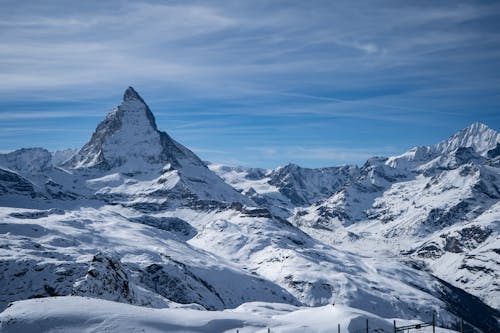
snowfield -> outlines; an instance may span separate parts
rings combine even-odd
[[[365,332],[367,319],[370,331],[392,331],[393,320],[378,317],[366,312],[340,305],[333,306],[329,305],[315,308],[302,308],[276,303],[246,303],[235,309],[220,311],[204,311],[178,308],[160,309],[153,309],[89,298],[67,296],[23,301],[15,303],[0,315],[0,330],[5,333],[18,332],[28,333],[51,332],[79,333],[84,332],[152,332],[212,333],[217,332],[267,333],[269,328],[271,332],[282,333],[321,333],[336,332],[340,323],[340,332]],[[417,322],[404,320],[396,320],[398,326],[409,325]],[[443,333],[455,331],[438,327],[435,332]],[[418,332],[431,332],[431,327],[426,327]]]
[[[434,146],[414,148],[399,156],[370,158],[364,165],[310,169],[291,164],[272,170],[226,166],[202,162],[194,153],[158,129],[151,110],[133,88],[127,88],[122,102],[99,124],[89,142],[81,149],[50,152],[42,148],[23,149],[0,155],[0,312],[0,332],[237,332],[332,332],[341,324],[341,332],[365,333],[368,318],[372,332],[392,331],[393,319],[402,324],[428,322],[434,313],[439,326],[455,329],[462,320],[467,329],[487,333],[500,331],[500,134],[478,122]]]

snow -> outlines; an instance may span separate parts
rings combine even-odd
[[[48,288],[54,289],[57,294],[74,293],[78,289],[78,280],[84,277],[92,262],[92,257],[100,251],[111,252],[105,256],[120,258],[129,277],[128,282],[132,289],[146,288],[183,302],[196,302],[212,309],[237,306],[244,301],[256,300],[297,302],[286,291],[270,282],[254,276],[236,267],[222,258],[187,244],[175,233],[158,229],[141,223],[131,223],[138,214],[133,210],[111,206],[105,206],[99,209],[88,207],[62,214],[57,213],[42,215],[34,219],[23,219],[21,214],[31,213],[34,211],[14,210],[19,214],[12,216],[12,209],[0,208],[0,217],[3,222],[0,237],[4,245],[0,250],[1,265],[3,268],[2,279],[6,282],[0,290],[0,305],[16,299],[27,298],[38,294],[45,295]],[[155,279],[160,279],[179,282],[174,289],[162,289],[154,285]],[[145,305],[152,304],[156,300],[137,296],[131,303]],[[52,270],[54,266],[68,266],[68,274],[58,274]],[[103,271],[105,275],[117,275],[113,270]],[[56,280],[64,276],[64,283],[60,284]]]
[[[208,333],[221,332],[263,332],[298,333],[324,333],[336,331],[339,323],[342,332],[356,332],[365,329],[367,318],[370,330],[381,329],[388,331],[392,329],[392,320],[384,319],[362,311],[343,306],[327,306],[315,308],[302,308],[273,303],[247,303],[234,310],[218,311],[202,311],[182,308],[152,309],[90,298],[76,297],[55,297],[16,302],[0,315],[0,331],[7,333],[14,332],[33,333],[54,332],[107,332],[111,333],[142,332],[184,332]],[[450,333],[454,331],[437,327],[436,333]],[[409,324],[410,321],[398,319],[398,325]],[[430,332],[430,328],[418,331],[423,333]]]
[[[52,164],[55,166],[59,166],[63,164],[75,155],[78,151],[77,149],[72,149],[71,148],[67,149],[59,150],[51,152],[52,156]]]
[[[113,111],[108,117],[118,117],[121,123],[121,128],[108,137],[102,148],[102,152],[106,160],[112,165],[120,165],[121,172],[133,172],[139,170],[151,168],[151,164],[161,163],[158,159],[162,149],[160,136],[156,129],[152,127],[146,113],[146,106],[140,100],[129,100],[123,102],[120,106]],[[126,145],[126,159],[124,159],[123,148]]]
[[[249,178],[249,174],[255,171],[255,169],[240,167],[229,167],[224,165],[212,163],[208,165],[209,169],[219,175],[227,183],[235,188],[244,192],[248,192],[251,188],[260,194],[279,193],[278,188],[269,184],[271,170],[262,169],[258,169],[260,177],[253,177]]]
[[[272,170],[238,167],[231,167],[215,164],[209,164],[208,167],[232,186],[260,205],[268,209],[275,215],[284,218],[289,218],[297,207],[303,207],[327,198],[338,190],[352,177],[359,173],[359,169],[355,166],[346,166],[314,169],[306,168],[291,164]]]
[[[52,167],[51,159],[53,158],[50,152],[42,148],[24,148],[5,154],[0,154],[0,167],[19,172],[22,174],[38,174],[43,172]]]

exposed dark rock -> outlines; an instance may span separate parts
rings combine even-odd
[[[495,158],[499,156],[500,156],[500,143],[497,143],[495,147],[487,152],[487,157],[491,159]]]
[[[174,233],[186,240],[193,237],[196,233],[196,229],[193,228],[190,224],[183,220],[179,218],[175,217],[156,217],[148,215],[143,215],[143,216],[131,218],[130,217],[129,221],[143,224]]]
[[[295,205],[302,206],[309,205],[326,198],[333,194],[343,186],[352,178],[358,175],[359,169],[354,166],[346,166],[314,169],[304,168],[294,164],[289,164],[281,168],[274,170],[270,175],[269,184],[277,187],[280,193],[289,199]]]
[[[425,244],[416,251],[417,256],[421,257],[422,258],[430,258],[434,259],[439,258],[444,254],[444,251],[438,244],[434,243],[428,243],[430,244]]]
[[[171,259],[171,263],[163,265],[153,264],[146,267],[141,276],[141,282],[157,293],[173,301],[183,304],[196,303],[202,305],[212,310],[225,308],[224,302],[220,296],[211,285],[199,277],[192,273],[186,265]]]
[[[114,301],[130,303],[137,303],[135,293],[130,287],[128,274],[118,258],[102,253],[97,253],[93,258],[84,277],[76,282],[73,287],[72,295],[87,296],[92,296]]]
[[[14,172],[3,169],[0,168],[0,194],[4,193],[16,193],[16,192],[33,197],[37,196],[37,193],[35,193],[34,185],[30,181]]]
[[[447,310],[460,318],[464,318],[468,323],[476,327],[485,333],[497,333],[499,330],[498,318],[500,318],[500,311],[497,310],[490,307],[484,303],[478,298],[468,293],[461,289],[454,286],[447,282],[436,277],[437,280],[442,284],[439,296],[447,305]]]

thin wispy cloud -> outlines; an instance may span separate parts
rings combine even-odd
[[[500,5],[493,1],[468,2],[454,1],[403,3],[399,1],[307,1],[272,2],[264,1],[138,1],[134,2],[113,0],[104,2],[88,1],[68,5],[63,0],[48,3],[4,1],[0,16],[0,120],[11,126],[17,121],[56,121],[61,126],[76,117],[92,119],[106,114],[110,107],[119,103],[121,91],[131,84],[142,94],[158,117],[159,128],[176,133],[178,141],[197,145],[197,140],[214,145],[213,150],[232,151],[236,160],[246,160],[232,144],[250,145],[253,141],[263,145],[281,140],[299,146],[306,140],[309,145],[318,140],[329,143],[346,138],[365,148],[365,141],[374,141],[379,146],[395,140],[401,143],[400,149],[410,148],[413,143],[429,144],[479,119],[495,128],[500,122],[498,114],[500,78]],[[30,112],[23,103],[43,102],[45,106]],[[321,123],[314,130],[299,124]],[[82,145],[88,138],[75,136],[75,142]],[[349,155],[358,162],[362,155]],[[96,126],[91,121],[81,124]],[[57,103],[65,103],[62,110]],[[228,142],[228,134],[235,138]]]
[[[89,112],[74,112],[70,111],[66,112],[57,112],[35,111],[30,112],[0,112],[0,120],[11,120],[34,119],[48,119],[77,118],[85,117],[98,118],[102,118],[103,113]]]

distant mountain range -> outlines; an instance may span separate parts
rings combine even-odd
[[[500,134],[481,123],[475,123],[436,145],[417,147],[399,156],[370,158],[363,166],[346,166],[312,169],[290,164],[273,170],[225,166],[203,162],[191,151],[158,129],[152,111],[132,87],[125,91],[123,101],[97,127],[89,142],[77,151],[69,150],[52,153],[42,148],[20,149],[0,156],[0,310],[5,309],[10,302],[49,296],[84,296],[156,308],[166,307],[217,310],[234,308],[248,302],[285,303],[296,306],[320,306],[334,303],[389,320],[393,318],[427,320],[435,311],[442,325],[452,325],[462,318],[470,325],[484,332],[496,332],[500,316]]]

